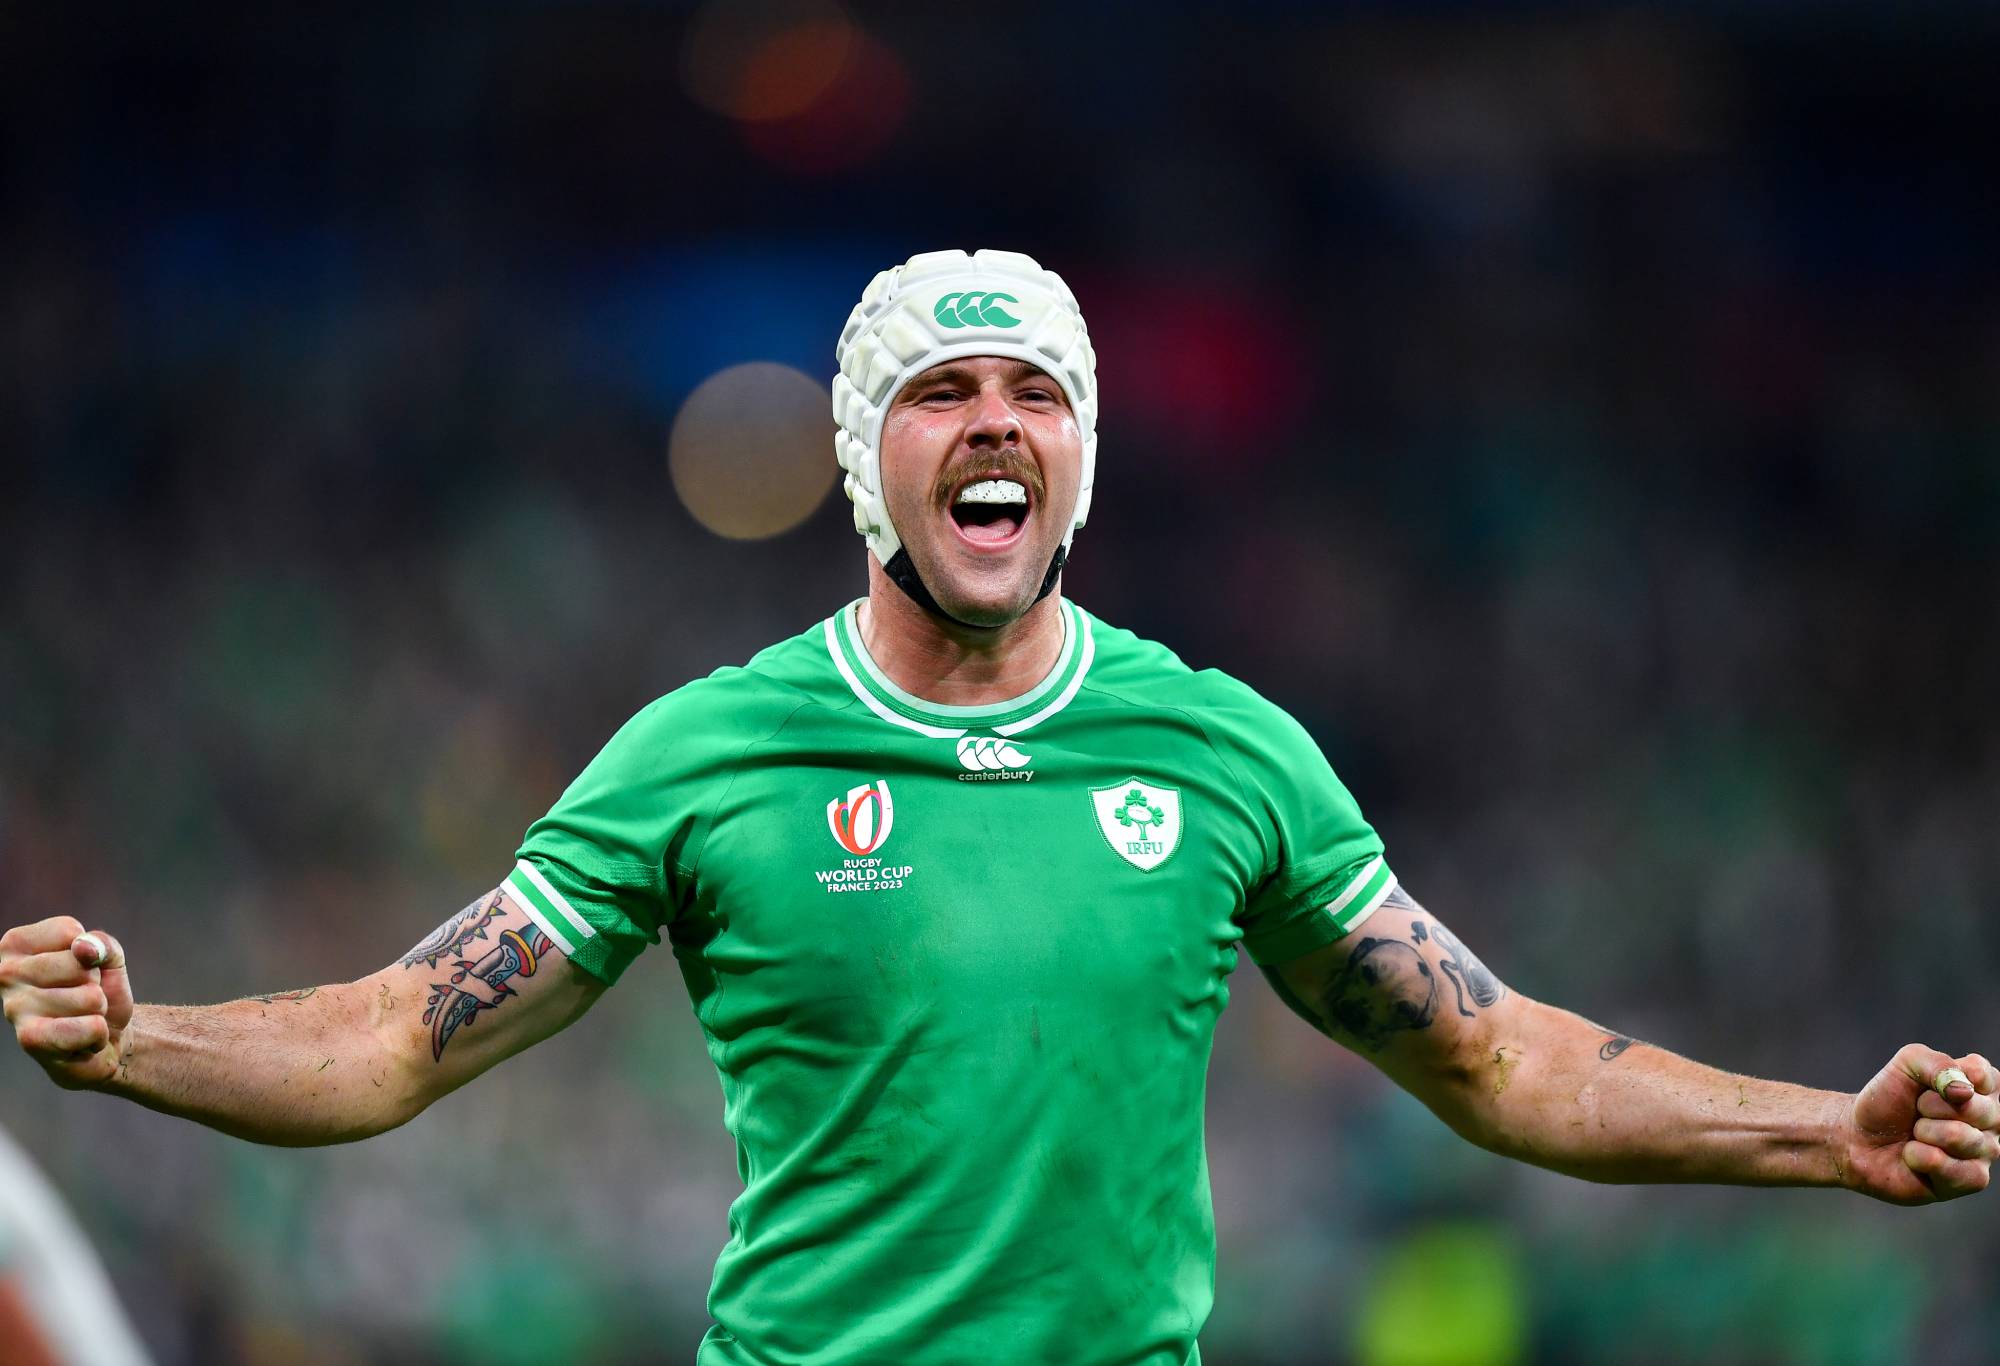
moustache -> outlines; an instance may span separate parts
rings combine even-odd
[[[934,488],[934,501],[947,506],[956,489],[974,475],[1010,479],[1023,485],[1029,492],[1033,505],[1040,506],[1044,500],[1045,486],[1038,467],[1031,459],[1017,449],[1008,449],[996,453],[975,455],[951,462],[940,474]]]

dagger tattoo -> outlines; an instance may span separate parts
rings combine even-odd
[[[499,932],[496,945],[476,961],[458,958],[448,982],[433,984],[423,1021],[430,1025],[434,1060],[438,1060],[451,1037],[461,1026],[468,1026],[479,1012],[494,1009],[517,993],[509,983],[516,977],[532,977],[552,942],[539,929],[531,926],[524,933],[510,928]]]

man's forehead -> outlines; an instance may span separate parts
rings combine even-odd
[[[969,356],[949,359],[929,367],[912,377],[912,383],[959,375],[973,375],[997,372],[1012,378],[1026,373],[1054,380],[1043,367],[1015,357],[987,356]]]

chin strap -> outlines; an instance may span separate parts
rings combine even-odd
[[[925,611],[968,629],[979,630],[998,629],[965,622],[945,611],[937,602],[916,571],[906,548],[900,548],[883,567],[888,577]],[[1056,583],[1066,562],[1067,546],[1058,546],[1034,600],[1037,604],[1049,595]]]

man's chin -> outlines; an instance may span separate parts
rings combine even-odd
[[[1034,603],[1033,594],[1009,595],[999,600],[991,594],[967,595],[948,592],[940,594],[933,590],[933,596],[945,614],[957,623],[984,629],[999,629],[1016,622]]]
[[[994,606],[989,604],[966,602],[953,603],[939,600],[944,612],[955,624],[985,630],[999,630],[1012,624],[1025,614],[1027,607],[1023,605]]]
[[[920,576],[938,604],[949,617],[963,624],[990,629],[1011,625],[1035,605],[1047,564],[1045,559],[1040,568],[1032,571],[1021,569],[1002,578],[995,575],[932,574],[919,569]]]

